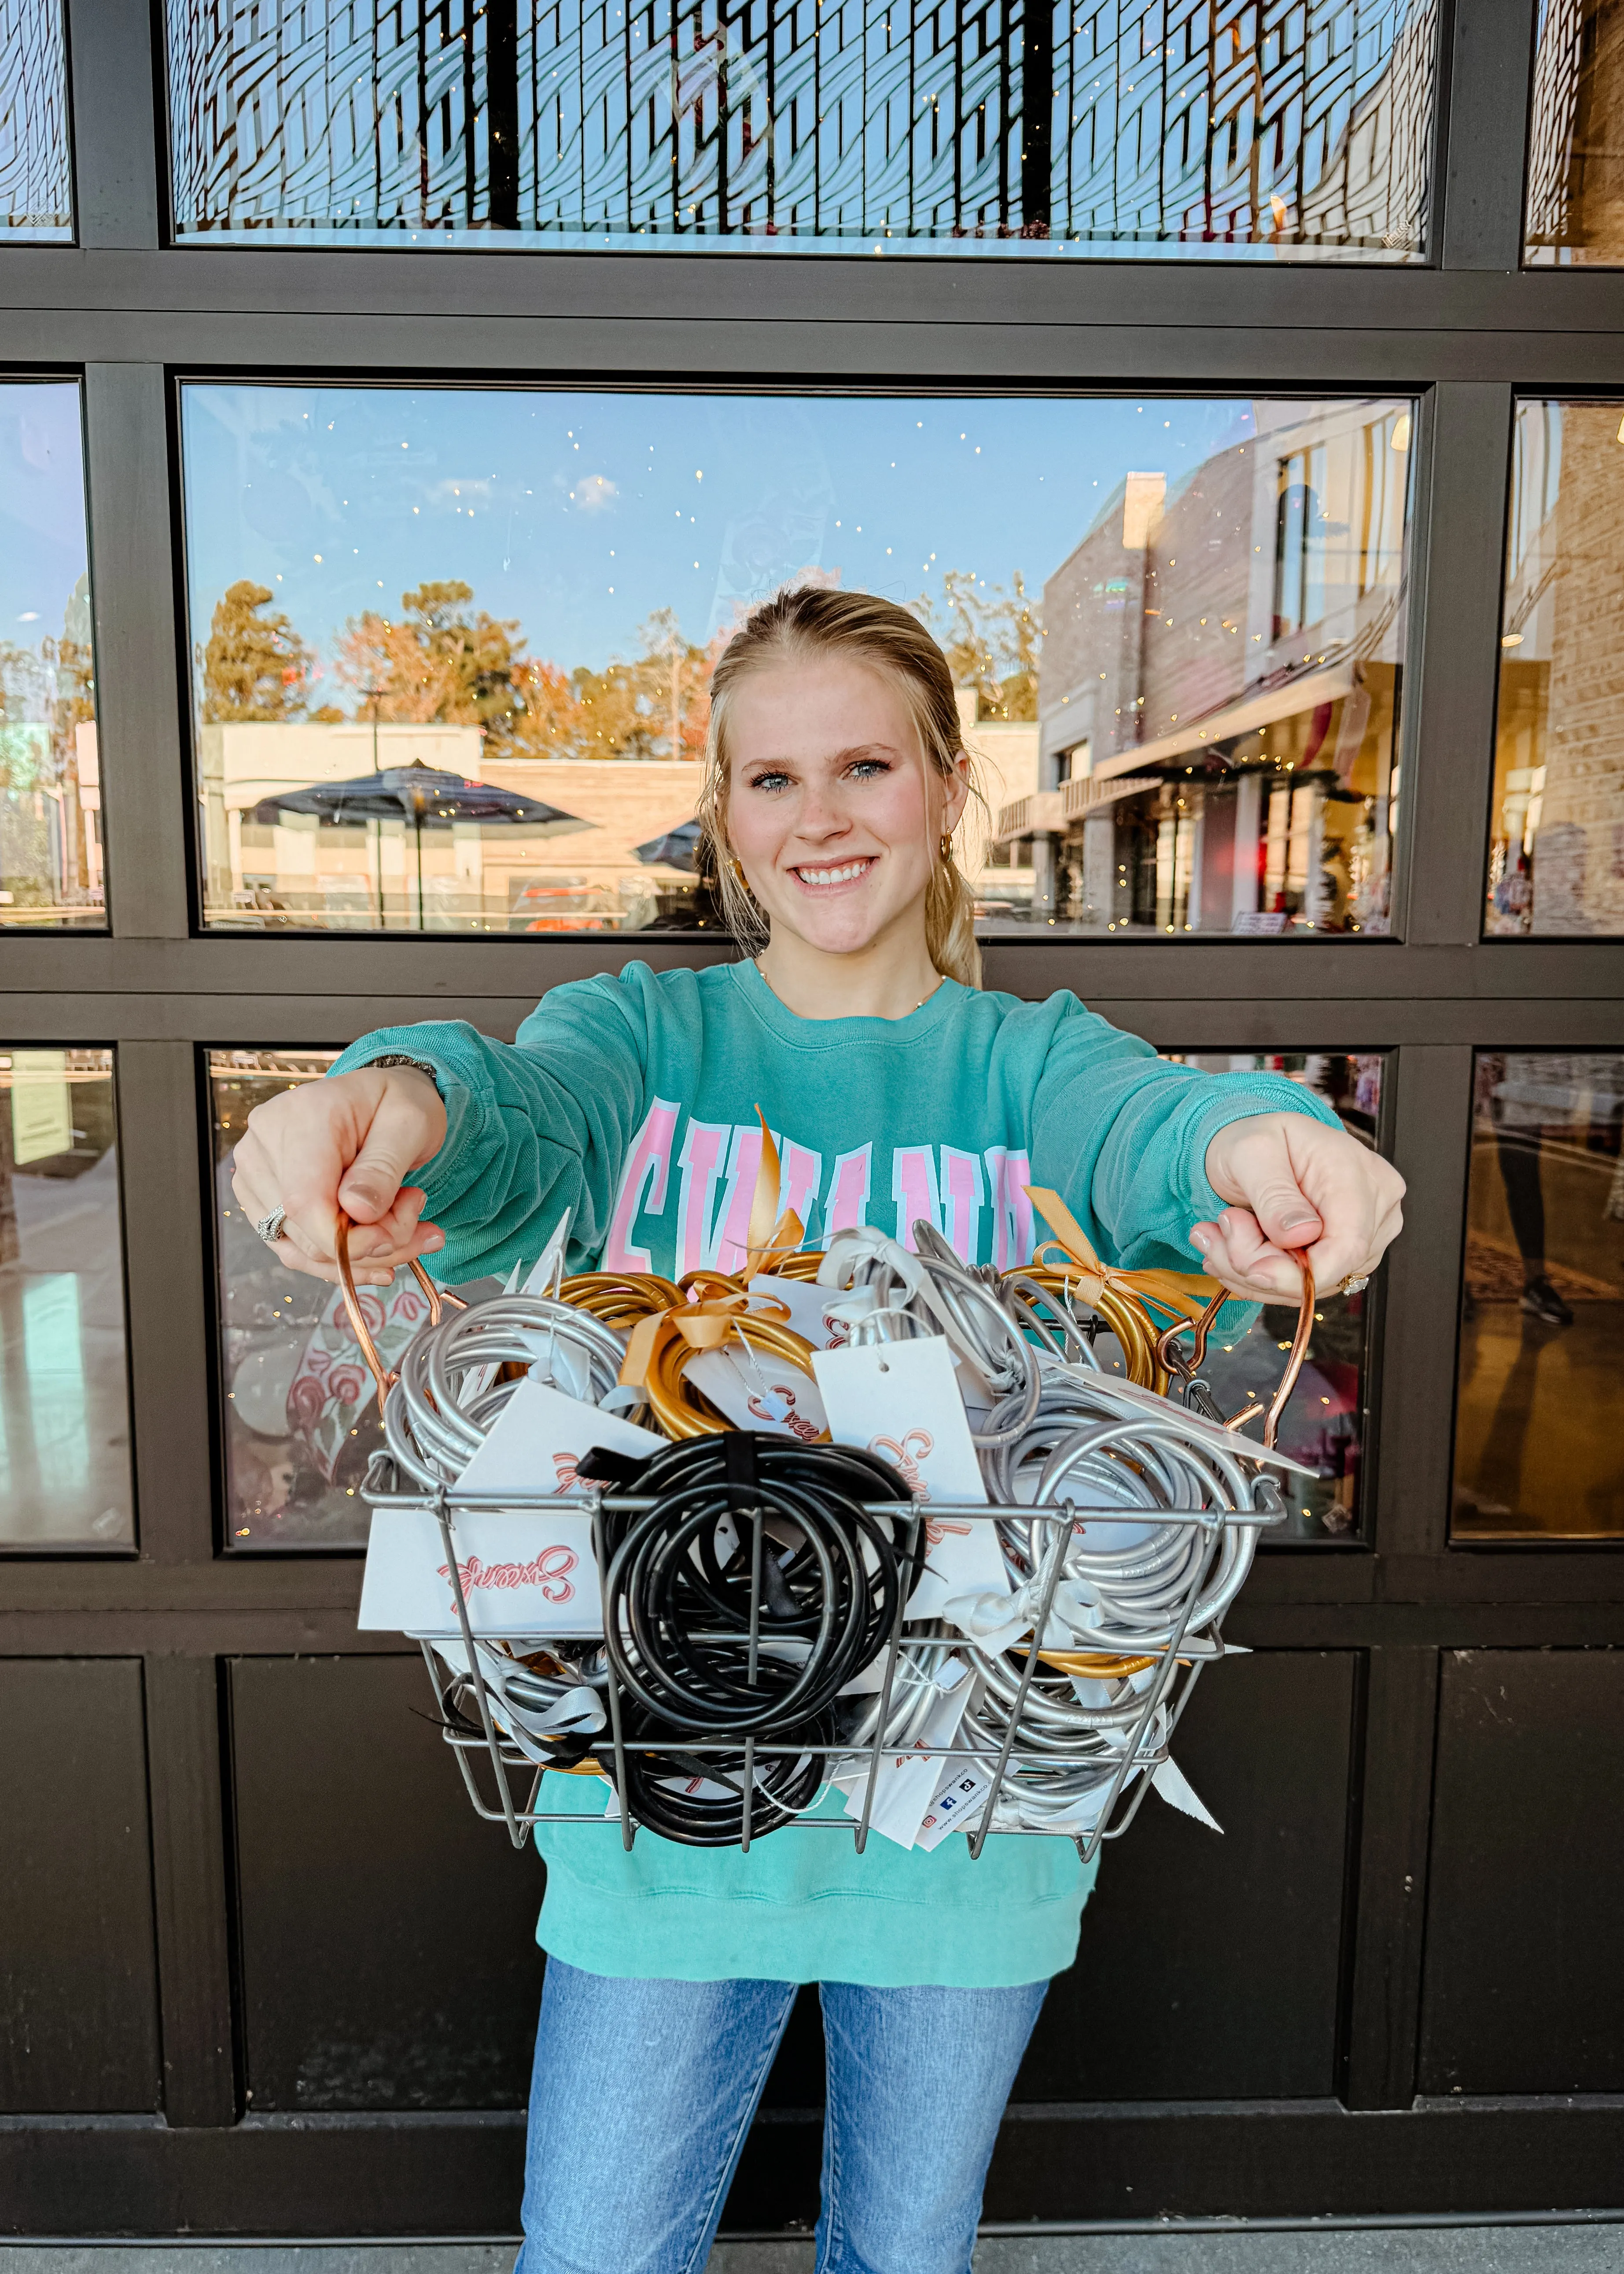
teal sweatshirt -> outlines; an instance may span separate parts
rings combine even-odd
[[[1025,1194],[1028,1183],[1057,1189],[1103,1256],[1126,1267],[1193,1268],[1188,1229],[1222,1208],[1203,1173],[1210,1139],[1233,1119],[1282,1110],[1335,1122],[1330,1109],[1285,1079],[1246,1073],[1215,1076],[1162,1062],[1144,1041],[1116,1030],[1065,991],[1035,1003],[946,983],[908,1018],[806,1020],[786,1010],[748,962],[656,974],[643,964],[551,991],[506,1046],[459,1022],[427,1023],[372,1033],[342,1054],[335,1073],[400,1052],[432,1067],[449,1116],[444,1146],[415,1178],[447,1240],[433,1269],[451,1283],[534,1260],[565,1207],[572,1209],[569,1269],[731,1269],[741,1261],[760,1151],[759,1104],[779,1148],[783,1204],[797,1209],[815,1247],[844,1224],[873,1224],[902,1239],[923,1216],[969,1261],[1008,1266],[1026,1261],[1045,1233]],[[537,1828],[548,1871],[538,1939],[566,1962],[601,1975],[704,1980],[736,1977],[985,1986],[1035,1982],[1071,1964],[1093,1871],[1063,1837],[992,1836],[976,1863],[956,1836],[927,1855],[875,1837],[858,1856],[847,1826],[782,1830],[740,1851],[684,1849],[643,1831],[627,1854],[598,1780],[551,1775],[545,1801],[583,1820]],[[818,1812],[840,1818],[845,1796],[833,1792]]]

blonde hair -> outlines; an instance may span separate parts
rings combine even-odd
[[[963,740],[951,674],[942,650],[916,616],[892,602],[861,592],[809,587],[783,590],[754,611],[724,651],[711,678],[706,779],[697,807],[726,922],[747,953],[756,953],[769,937],[765,918],[739,871],[726,828],[730,760],[728,733],[733,694],[751,672],[817,653],[844,655],[884,674],[895,682],[914,723],[927,766],[944,781],[951,779]],[[973,988],[981,985],[981,955],[974,937],[974,896],[949,850],[933,861],[925,898],[926,945],[932,964],[941,973]],[[971,794],[982,796],[972,773]]]

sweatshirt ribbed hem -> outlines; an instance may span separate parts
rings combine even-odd
[[[574,1880],[553,1859],[538,1934],[542,1947],[573,1967],[597,1975],[632,1979],[837,1981],[876,1987],[1004,1987],[1049,1978],[1071,1965],[1078,1946],[1081,1912],[1094,1874],[1066,1894],[990,1916],[978,1907],[936,1906],[848,1890],[831,1890],[793,1903],[657,1889],[620,1896]]]

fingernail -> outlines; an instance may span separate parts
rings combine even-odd
[[[1304,1211],[1289,1215],[1283,1219],[1283,1229],[1293,1230],[1302,1225],[1312,1225],[1319,1220],[1312,1211]]]
[[[1204,1254],[1208,1251],[1211,1244],[1210,1236],[1207,1231],[1199,1229],[1193,1229],[1190,1234],[1191,1243]]]
[[[443,1234],[434,1233],[428,1236],[424,1241],[423,1252],[427,1253],[436,1252],[444,1246]]]

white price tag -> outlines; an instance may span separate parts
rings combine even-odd
[[[697,1352],[684,1367],[685,1376],[738,1428],[778,1434],[809,1443],[820,1441],[826,1426],[823,1405],[816,1383],[797,1368],[761,1352],[741,1348],[736,1342],[725,1349]]]
[[[816,1352],[813,1361],[833,1442],[869,1450],[898,1469],[927,1517],[927,1569],[906,1608],[913,1619],[942,1616],[950,1600],[963,1595],[1008,1592],[1009,1583],[993,1525],[987,1521],[929,1516],[932,1502],[985,1503],[987,1498],[949,1344],[943,1337]]]
[[[471,1630],[477,1636],[508,1638],[602,1634],[601,1595],[592,1551],[590,1519],[579,1512],[561,1510],[555,1513],[478,1512],[460,1516],[454,1527],[455,1549]],[[357,1625],[363,1630],[381,1630],[430,1638],[460,1634],[449,1564],[439,1521],[428,1509],[394,1509],[373,1514]]]
[[[748,1282],[748,1292],[761,1308],[776,1302],[789,1310],[788,1326],[817,1351],[843,1346],[849,1334],[849,1317],[837,1314],[834,1306],[851,1302],[839,1290],[764,1274]]]
[[[464,1488],[484,1492],[561,1493],[576,1489],[576,1464],[588,1450],[598,1448],[643,1459],[660,1449],[665,1441],[658,1435],[528,1376],[515,1385],[505,1408],[458,1480]]]
[[[883,1757],[876,1778],[869,1829],[905,1848],[914,1846],[921,1821],[943,1778],[944,1764],[932,1750],[954,1743],[974,1686],[961,1660],[949,1659],[938,1673],[936,1685],[941,1692],[912,1748],[903,1752]],[[868,1758],[860,1756],[837,1781],[848,1793],[846,1814],[855,1822],[862,1818],[868,1773]]]
[[[951,1834],[973,1829],[979,1821],[990,1788],[989,1779],[974,1766],[950,1763],[921,1825],[914,1845],[930,1853]]]

